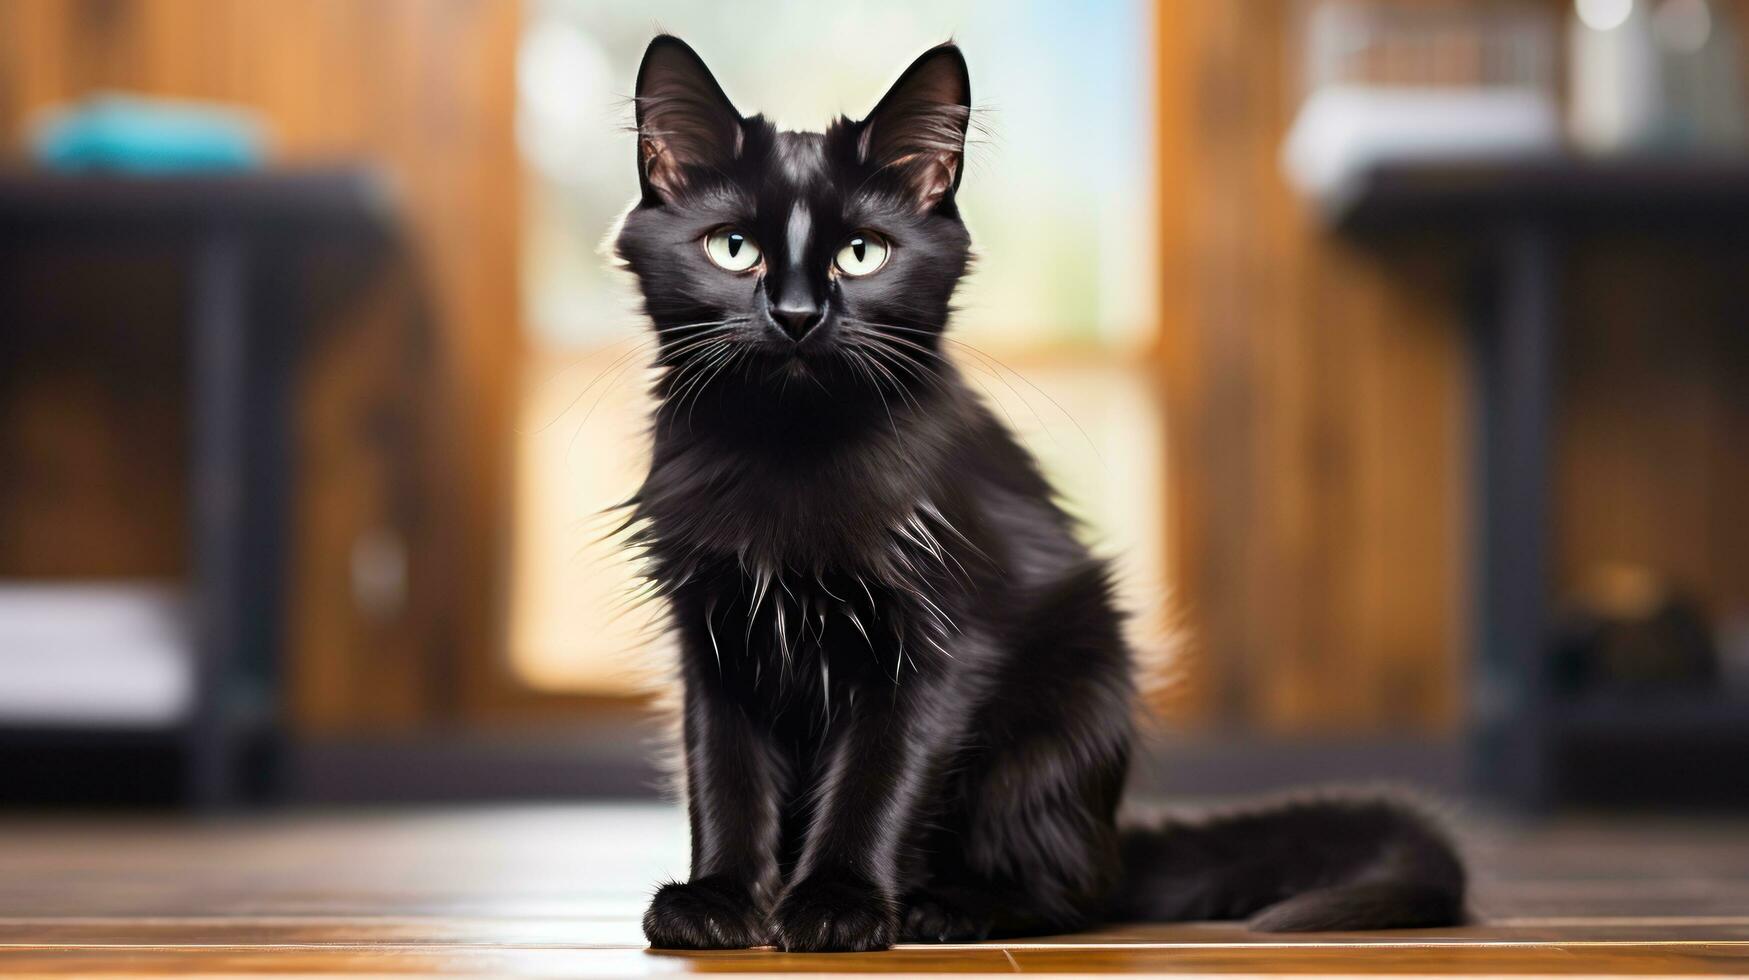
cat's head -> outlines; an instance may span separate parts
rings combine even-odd
[[[927,387],[932,372],[945,368],[938,349],[952,294],[968,263],[969,239],[956,207],[970,108],[969,76],[962,54],[950,43],[928,50],[910,66],[864,119],[838,119],[823,132],[780,132],[761,116],[742,117],[694,50],[673,36],[657,36],[645,52],[635,90],[640,199],[624,220],[615,244],[618,255],[636,276],[659,338],[660,361],[670,369],[657,391],[672,401],[690,393],[687,383],[748,393],[809,387],[845,400],[884,387]]]

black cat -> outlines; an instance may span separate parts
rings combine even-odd
[[[900,939],[935,941],[1074,931],[1104,920],[1254,917],[1254,925],[1283,930],[1442,925],[1461,918],[1464,871],[1442,837],[1405,808],[1383,800],[1303,801],[1199,823],[1120,831],[1115,819],[1132,739],[1132,671],[1105,565],[1088,554],[1031,458],[971,393],[940,348],[954,290],[968,265],[969,238],[955,205],[971,103],[966,63],[952,44],[926,51],[863,121],[839,120],[822,133],[780,132],[760,116],[742,118],[689,46],[661,35],[647,49],[635,87],[641,198],[624,220],[616,251],[637,278],[660,341],[653,460],[629,523],[680,640],[686,799],[692,828],[691,880],[658,890],[643,923],[655,947],[723,948],[773,944],[787,950],[874,950]]]

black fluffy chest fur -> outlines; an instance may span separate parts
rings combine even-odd
[[[954,291],[969,262],[969,239],[955,203],[971,99],[965,61],[947,44],[913,63],[866,119],[841,119],[822,133],[779,132],[760,117],[742,118],[690,47],[664,36],[651,43],[637,81],[640,199],[624,220],[615,248],[638,281],[655,334],[659,376],[651,469],[636,499],[631,532],[677,637],[692,875],[657,891],[644,923],[657,946],[728,947],[773,943],[791,950],[878,949],[902,937],[926,941],[1073,930],[1113,915],[1228,917],[1261,911],[1272,928],[1441,923],[1457,916],[1463,874],[1447,847],[1416,818],[1385,802],[1298,804],[1196,827],[1119,832],[1116,816],[1133,736],[1130,660],[1104,565],[1087,553],[1030,457],[969,391],[942,348]]]
[[[805,391],[749,410],[726,427],[715,412],[677,432],[658,426],[653,469],[638,502],[638,540],[647,550],[652,579],[667,596],[689,668],[749,713],[766,720],[797,760],[829,735],[834,718],[868,698],[910,699],[913,687],[975,682],[983,688],[999,679],[1018,636],[1014,627],[1052,583],[1080,568],[1096,569],[1028,458],[990,416],[969,398],[945,363],[936,369],[940,383],[858,430],[818,422],[835,418],[833,406]],[[764,416],[752,445],[735,444],[749,417]]]

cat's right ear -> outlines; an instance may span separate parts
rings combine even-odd
[[[689,169],[713,166],[733,159],[741,153],[743,137],[742,119],[700,57],[683,41],[670,35],[657,35],[647,47],[638,73],[634,98],[638,139],[640,185],[646,201],[672,201],[686,189]]]
[[[959,186],[971,109],[969,74],[963,54],[951,41],[924,52],[906,70],[861,124],[858,148],[863,161],[881,169],[893,169],[921,207],[927,210],[952,195]]]

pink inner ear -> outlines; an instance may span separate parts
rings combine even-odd
[[[937,198],[945,193],[954,186],[957,176],[957,170],[961,157],[958,153],[938,152],[931,155],[933,159],[931,170],[940,177],[939,187],[934,193]]]
[[[683,189],[685,182],[682,169],[664,141],[653,137],[646,137],[640,140],[640,154],[646,177],[650,184],[666,195],[671,195]]]
[[[907,182],[912,188],[922,207],[927,208],[936,204],[953,186],[957,168],[958,156],[952,153],[939,151],[925,151],[907,155],[892,161],[891,166],[905,173]]]
[[[957,150],[930,148],[928,142],[958,144],[964,137],[958,132],[944,134],[934,128],[936,124],[925,120],[920,126],[917,119],[907,119],[896,122],[874,118],[867,123],[858,141],[858,152],[865,161],[876,155],[898,153],[884,161],[880,166],[897,170],[911,189],[921,210],[933,207],[954,187],[961,154]],[[897,131],[880,132],[882,125],[897,125]],[[881,140],[886,146],[877,145],[876,140]]]

